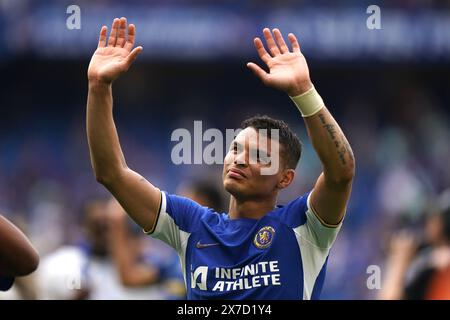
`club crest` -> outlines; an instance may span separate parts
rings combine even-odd
[[[275,232],[274,228],[270,226],[266,226],[262,228],[256,233],[254,240],[254,244],[257,248],[262,249],[267,248],[272,242]]]

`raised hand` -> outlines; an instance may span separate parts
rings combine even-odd
[[[88,79],[91,81],[106,83],[111,83],[123,73],[127,71],[131,65],[143,48],[139,46],[133,49],[135,38],[135,26],[131,24],[127,26],[127,19],[123,17],[113,21],[109,38],[107,40],[107,29],[106,25],[101,28],[98,46],[91,59],[88,70]]]
[[[281,90],[292,96],[296,96],[305,92],[310,89],[312,85],[309,74],[309,70],[305,59],[300,50],[300,46],[294,34],[290,33],[288,37],[292,46],[292,53],[289,49],[285,42],[281,33],[278,29],[273,29],[274,38],[270,30],[266,27],[263,32],[269,52],[267,52],[260,38],[256,37],[254,43],[259,56],[262,60],[269,68],[269,72],[267,72],[256,64],[251,62],[247,63],[247,67],[252,70],[254,74],[260,78],[265,85]]]

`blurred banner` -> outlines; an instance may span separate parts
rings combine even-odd
[[[254,54],[252,43],[253,36],[261,36],[261,29],[266,26],[280,28],[284,33],[293,32],[300,38],[305,54],[319,60],[359,61],[374,60],[392,62],[404,61],[423,62],[450,61],[450,11],[427,10],[415,11],[380,7],[381,29],[368,29],[367,21],[371,14],[366,12],[367,6],[334,9],[314,8],[283,9],[258,11],[224,6],[145,6],[137,4],[124,6],[116,4],[102,6],[85,3],[79,5],[81,28],[71,30],[65,25],[68,17],[65,4],[33,4],[33,8],[26,7],[3,8],[0,18],[1,33],[0,44],[0,54],[5,57],[20,54],[34,54],[45,57],[56,58],[84,57],[90,55],[95,47],[101,25],[110,25],[113,18],[124,16],[137,26],[137,43],[144,46],[143,56],[170,59],[188,60],[197,59],[217,59],[221,57],[247,57]]]

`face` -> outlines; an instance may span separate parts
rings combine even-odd
[[[255,200],[272,196],[276,196],[279,190],[287,186],[292,182],[294,175],[294,170],[285,168],[283,164],[279,142],[275,139],[262,139],[254,128],[248,127],[241,131],[236,137],[231,144],[227,154],[224,159],[223,182],[225,189],[236,198],[242,200],[251,199]]]
[[[100,255],[105,255],[107,252],[107,235],[108,229],[107,218],[107,211],[106,202],[100,201],[93,201],[86,206],[85,217],[84,225],[87,239],[92,247],[93,253]]]

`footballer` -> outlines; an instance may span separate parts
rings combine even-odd
[[[127,166],[119,141],[113,118],[112,82],[129,69],[143,48],[134,46],[136,29],[133,24],[127,25],[126,18],[114,19],[108,38],[106,25],[101,28],[98,47],[93,55],[88,69],[87,134],[92,164],[96,179],[110,191],[134,221],[140,225],[146,233],[167,243],[178,252],[185,278],[188,299],[318,299],[323,283],[330,249],[341,227],[350,195],[355,171],[355,161],[348,141],[311,82],[308,66],[294,34],[288,34],[290,49],[278,29],[263,29],[266,47],[258,37],[254,42],[258,55],[268,68],[269,73],[253,62],[246,66],[267,86],[284,91],[293,101],[301,113],[313,146],[323,166],[323,170],[312,189],[283,206],[277,205],[277,194],[292,183],[301,153],[301,142],[284,122],[265,116],[257,116],[243,121],[242,128],[233,141],[224,159],[223,184],[230,197],[228,213],[218,213],[189,199],[161,191]],[[249,143],[261,129],[268,129],[269,146],[256,144],[257,154],[270,154],[272,149],[278,149],[280,162],[276,172],[269,175],[261,173],[269,164],[265,161],[251,161],[254,153]],[[277,140],[269,134],[273,129],[279,134]]]

